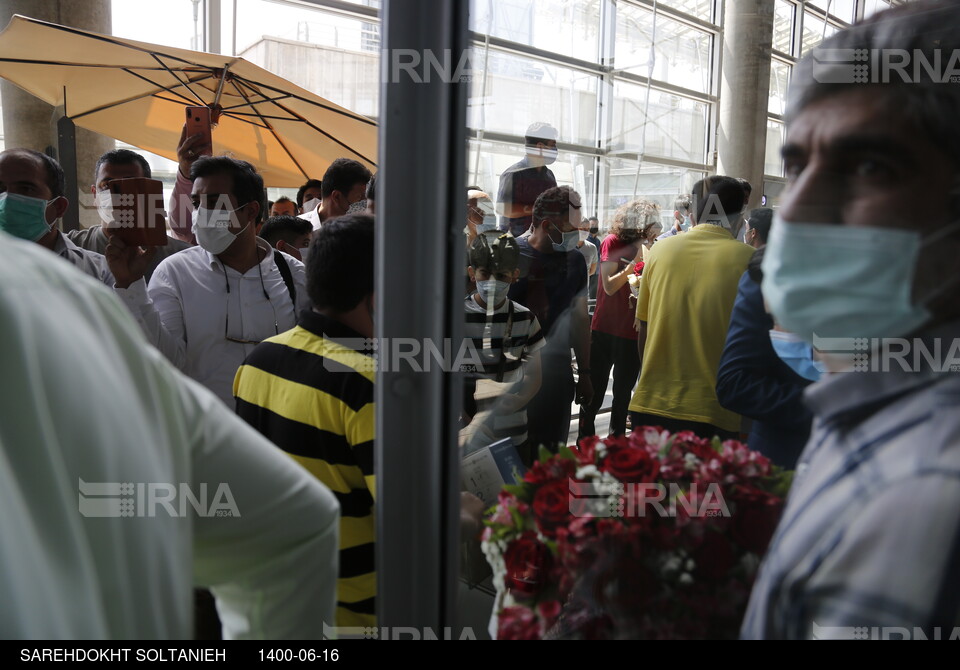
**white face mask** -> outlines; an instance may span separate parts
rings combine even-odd
[[[320,203],[320,198],[314,198],[303,203],[302,209],[304,215],[314,211]]]
[[[300,255],[301,261],[305,264],[307,260],[307,256],[309,249],[309,247],[302,247],[297,249]]]
[[[213,255],[218,255],[226,250],[249,225],[249,223],[238,233],[234,234],[229,231],[229,227],[232,220],[232,213],[242,208],[243,205],[234,210],[224,209],[217,209],[213,210],[200,207],[194,210],[192,231],[196,238],[199,245]]]
[[[98,214],[102,222],[105,226],[109,226],[114,223],[115,217],[113,210],[113,194],[107,189],[97,191],[96,198],[96,202]]]
[[[495,215],[484,215],[483,222],[476,225],[476,229],[477,233],[492,232],[496,230],[497,220]]]

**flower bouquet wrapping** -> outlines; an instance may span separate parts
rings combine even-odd
[[[658,428],[642,427],[626,437],[587,438],[555,455],[541,449],[540,459],[519,484],[505,486],[484,524],[483,551],[492,567],[498,591],[496,625],[498,639],[582,638],[681,639],[736,637],[757,568],[775,529],[792,474],[773,466],[768,459],[737,441],[704,440],[687,431],[671,434]]]

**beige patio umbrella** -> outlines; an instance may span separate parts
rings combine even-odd
[[[334,158],[349,157],[375,169],[377,131],[375,122],[328,101],[241,58],[186,50],[109,36],[15,15],[0,36],[0,76],[52,105],[61,107],[75,124],[173,160],[185,117],[184,107],[206,105],[222,111],[212,135],[215,154],[227,153],[256,165],[268,186],[297,187],[308,178],[320,178]]]

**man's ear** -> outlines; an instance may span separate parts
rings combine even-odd
[[[280,251],[289,254],[290,245],[289,245],[283,240],[281,239],[276,242],[275,248]]]
[[[470,281],[475,282],[475,272],[473,267],[468,265],[467,270]]]
[[[69,205],[68,199],[64,196],[58,196],[50,205],[53,209],[54,217],[54,221],[60,219],[64,214]]]
[[[513,271],[511,283],[516,282],[519,278],[520,274],[520,270],[521,269],[517,268]]]

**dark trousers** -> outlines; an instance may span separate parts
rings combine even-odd
[[[591,333],[591,381],[593,388],[593,400],[588,407],[581,407],[578,438],[595,435],[595,417],[601,408],[612,368],[613,372],[613,399],[611,413],[609,435],[624,435],[626,428],[626,417],[632,393],[638,378],[641,364],[638,353],[636,340],[618,337],[594,330]]]
[[[683,431],[691,431],[699,437],[709,440],[716,436],[722,440],[739,439],[739,433],[732,431],[727,431],[710,424],[670,418],[657,415],[630,411],[630,417],[633,430],[643,426],[659,426],[672,433]]]
[[[540,389],[527,406],[528,442],[534,456],[538,453],[540,444],[545,446],[555,454],[559,445],[566,445],[569,435],[571,416],[571,405],[574,399],[575,387],[571,366],[571,359],[560,356],[544,356],[541,361],[542,373],[542,381]]]
[[[588,286],[589,298],[594,300],[597,298],[597,294],[599,283],[599,275],[595,273],[589,277]]]

